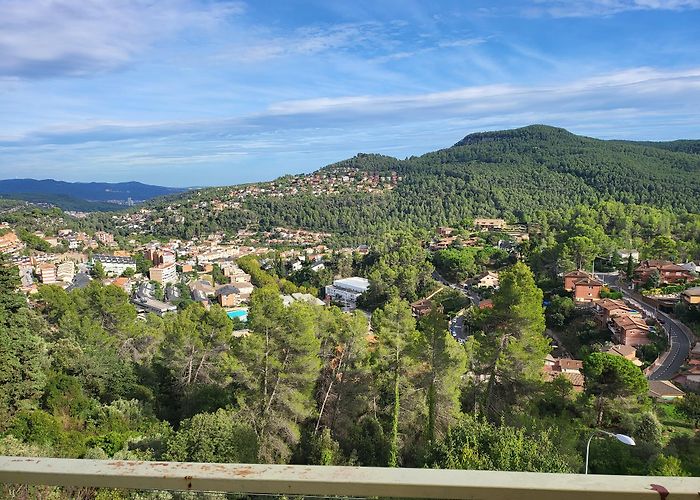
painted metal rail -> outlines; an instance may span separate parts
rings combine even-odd
[[[248,494],[378,497],[520,500],[639,499],[698,499],[700,494],[700,478],[552,474],[515,472],[347,467],[227,464],[59,459],[50,458],[0,457],[0,483],[76,487],[97,487],[148,490],[207,491]]]

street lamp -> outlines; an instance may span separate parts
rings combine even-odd
[[[591,435],[587,443],[586,449],[585,470],[585,474],[588,474],[589,454],[591,440],[595,437],[596,433],[600,433],[608,436],[615,437],[616,439],[624,444],[631,446],[635,446],[636,444],[633,438],[629,436],[622,434],[617,434],[605,431],[598,429],[596,429]]]

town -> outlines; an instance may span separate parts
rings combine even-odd
[[[318,275],[337,256],[360,256],[369,253],[369,247],[330,249],[322,243],[327,234],[281,228],[261,234],[241,229],[234,240],[221,233],[184,241],[175,239],[162,243],[155,240],[139,246],[136,239],[128,239],[128,248],[121,248],[113,234],[103,231],[87,232],[59,229],[53,234],[35,233],[30,236],[46,243],[47,251],[30,250],[9,224],[0,227],[0,250],[19,271],[22,291],[30,297],[43,285],[59,286],[68,291],[85,287],[93,280],[123,289],[142,318],[151,313],[160,316],[177,311],[179,306],[195,301],[207,309],[217,303],[237,323],[238,335],[244,334],[249,302],[254,287],[250,276],[236,262],[246,256],[257,258],[263,269],[270,269],[274,259],[290,273],[306,271]],[[683,387],[693,391],[700,390],[700,344],[694,344],[694,334],[688,327],[668,315],[679,302],[695,308],[700,304],[700,265],[693,262],[677,263],[660,260],[639,260],[638,250],[624,250],[619,257],[625,262],[634,263],[631,276],[618,272],[594,272],[580,269],[561,274],[561,285],[580,314],[595,320],[600,331],[610,333],[604,343],[604,352],[622,356],[641,367],[652,382],[650,389],[655,397],[671,399],[683,396]],[[520,245],[539,231],[538,225],[508,224],[502,219],[475,218],[468,231],[449,227],[436,228],[434,236],[423,243],[436,256],[453,248],[491,249],[500,253],[500,263],[491,258],[481,271],[463,279],[447,281],[436,270],[436,276],[445,288],[457,291],[465,298],[461,308],[450,312],[450,332],[460,343],[466,340],[471,306],[476,310],[494,307],[490,298],[499,285],[499,267],[520,257]],[[358,306],[358,300],[371,286],[365,277],[324,274],[328,282],[316,289],[291,292],[281,295],[286,305],[298,300],[317,305],[337,305],[345,311],[354,311]],[[571,349],[557,345],[554,350],[562,356],[547,355],[542,371],[549,380],[561,375],[570,381],[576,391],[583,391],[582,360],[572,357]],[[289,180],[288,186],[314,186],[321,182],[340,182],[358,172],[348,171],[341,177],[309,176]],[[442,305],[432,299],[439,291],[410,304],[417,319]],[[654,358],[640,361],[637,351],[655,343]],[[562,333],[551,327],[546,330],[554,345],[560,343]],[[139,226],[133,222],[151,211],[142,209],[130,221],[133,229],[139,233]],[[242,246],[244,241],[263,241],[266,246]],[[360,176],[361,182],[380,182],[375,176]],[[243,197],[252,192],[243,187],[234,196]],[[679,354],[668,356],[676,348]]]

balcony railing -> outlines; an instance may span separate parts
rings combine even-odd
[[[514,472],[356,467],[226,464],[63,459],[19,457],[0,457],[0,483],[11,484],[183,491],[213,491],[226,493],[369,497],[379,497],[520,500],[636,499],[641,498],[668,500],[700,498],[700,478],[588,475]]]

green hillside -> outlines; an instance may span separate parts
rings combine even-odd
[[[617,201],[627,204],[658,207],[677,214],[696,213],[700,200],[700,155],[669,150],[669,143],[645,143],[601,140],[575,135],[565,130],[541,125],[534,125],[518,129],[471,134],[451,147],[403,160],[377,154],[362,154],[320,169],[319,174],[326,175],[351,169],[382,175],[395,171],[401,179],[393,190],[378,193],[358,192],[351,189],[320,195],[307,191],[279,196],[262,193],[246,197],[240,206],[213,213],[209,210],[191,208],[199,202],[214,198],[225,199],[230,188],[210,188],[176,195],[149,203],[158,213],[165,204],[180,204],[179,215],[185,218],[184,224],[173,215],[152,228],[163,236],[190,236],[214,230],[235,230],[245,227],[268,229],[278,226],[301,228],[330,232],[346,241],[360,241],[389,230],[452,224],[469,217],[494,216],[522,222],[537,221],[577,205],[593,206],[602,201]],[[291,181],[289,176],[275,181],[277,187]],[[272,183],[263,183],[261,187],[272,188]]]
[[[645,204],[681,211],[696,212],[700,199],[700,157],[630,142],[604,141],[574,135],[564,130],[540,125],[513,130],[469,135],[452,147],[404,160],[376,155],[360,155],[326,168],[352,167],[372,171],[397,171],[403,178],[396,189],[388,195],[342,195],[323,197],[298,196],[278,199],[259,198],[247,204],[263,225],[283,224],[357,234],[402,225],[419,226],[443,224],[473,216],[501,216],[512,219],[529,220],[537,217],[538,212],[561,209],[577,204],[594,204],[602,200],[614,200],[626,203]]]

